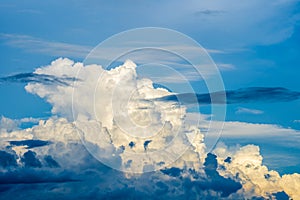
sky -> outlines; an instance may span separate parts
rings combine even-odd
[[[188,198],[227,199],[289,199],[300,199],[298,188],[300,184],[300,112],[300,86],[298,76],[300,72],[300,2],[296,0],[257,0],[242,2],[232,0],[218,1],[181,1],[177,0],[147,1],[130,0],[118,1],[72,0],[47,2],[31,0],[25,2],[2,0],[0,4],[0,136],[1,140],[0,159],[0,196],[13,199],[25,197],[36,199],[41,195],[48,195],[49,199],[60,198],[64,199],[117,198],[133,199],[141,197],[151,199],[158,195],[162,198],[184,199]],[[145,49],[128,52],[141,47]],[[198,65],[191,70],[193,64]]]

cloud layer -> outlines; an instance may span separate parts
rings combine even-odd
[[[129,60],[119,67],[107,71],[96,65],[85,66],[67,59],[58,59],[48,66],[37,69],[34,73],[58,77],[75,77],[81,81],[76,81],[72,84],[51,84],[35,81],[27,83],[25,89],[29,92],[37,95],[51,103],[53,116],[46,120],[40,120],[38,125],[25,129],[17,129],[14,125],[12,120],[6,118],[0,122],[8,125],[0,131],[1,141],[0,189],[2,198],[18,199],[23,198],[38,199],[44,195],[51,199],[62,197],[66,199],[112,198],[133,199],[141,198],[180,199],[217,199],[221,198],[230,199],[261,198],[270,199],[279,196],[288,196],[294,199],[300,198],[300,194],[296,189],[300,187],[300,174],[280,176],[276,171],[269,170],[262,163],[262,157],[257,146],[249,145],[233,150],[220,146],[212,153],[206,152],[203,133],[201,133],[197,124],[190,123],[186,118],[188,114],[184,106],[174,105],[173,102],[154,100],[167,96],[174,95],[165,89],[159,88],[154,88],[151,80],[139,78],[136,72],[136,65]]]

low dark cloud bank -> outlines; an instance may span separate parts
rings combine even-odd
[[[19,155],[8,145],[5,150],[0,150],[0,170],[0,195],[12,199],[27,198],[34,199],[38,199],[42,196],[47,196],[48,199],[91,199],[183,199],[195,199],[199,197],[209,199],[214,199],[225,198],[237,192],[242,186],[240,183],[230,178],[224,178],[217,171],[218,165],[215,154],[208,154],[204,164],[204,173],[197,172],[193,169],[182,169],[174,167],[163,169],[159,171],[140,174],[127,174],[107,167],[96,160],[80,146],[76,145],[78,151],[84,152],[84,159],[77,163],[75,167],[66,166],[64,163],[60,164],[52,155],[42,156],[33,150],[27,150],[23,155]]]

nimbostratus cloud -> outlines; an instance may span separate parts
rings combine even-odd
[[[136,66],[133,62],[129,61],[114,69],[106,70],[97,65],[91,65],[85,66],[81,63],[75,63],[68,59],[59,59],[52,62],[49,66],[39,68],[33,73],[59,77],[77,77],[79,81],[69,85],[53,84],[46,84],[42,82],[31,82],[26,85],[26,90],[43,98],[53,106],[52,110],[53,116],[46,120],[40,120],[38,125],[25,129],[14,129],[11,121],[7,119],[0,123],[8,123],[7,128],[1,129],[1,158],[0,173],[1,189],[3,197],[9,197],[13,194],[16,199],[24,197],[38,199],[38,195],[48,195],[49,199],[59,197],[80,199],[99,198],[117,198],[130,199],[135,198],[188,199],[204,198],[215,199],[221,198],[234,199],[239,199],[259,197],[269,199],[278,196],[288,196],[294,199],[300,198],[300,194],[296,189],[300,184],[300,174],[280,176],[276,171],[269,170],[262,162],[262,157],[257,146],[251,145],[244,146],[232,151],[225,147],[219,147],[212,153],[206,152],[204,138],[197,125],[190,123],[186,120],[187,112],[185,107],[172,102],[158,101],[153,100],[173,93],[161,88],[154,88],[151,80],[139,78],[136,72]],[[28,187],[34,183],[37,187]]]

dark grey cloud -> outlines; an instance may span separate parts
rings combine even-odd
[[[25,152],[22,158],[21,159],[21,160],[24,164],[25,167],[36,167],[40,168],[42,167],[42,163],[40,161],[36,156],[36,153],[30,150],[26,152]]]
[[[17,165],[16,158],[16,154],[11,153],[1,150],[0,151],[0,166],[4,168],[12,167],[16,167]]]
[[[60,197],[64,199],[196,199],[200,197],[202,199],[216,199],[225,198],[235,193],[241,187],[240,183],[230,179],[222,177],[217,171],[218,166],[215,155],[208,154],[204,166],[204,174],[192,169],[180,168],[174,167],[152,172],[137,175],[133,174],[127,174],[110,168],[99,162],[88,153],[83,150],[78,146],[65,146],[66,149],[62,148],[62,158],[66,158],[66,156],[80,155],[79,150],[83,156],[80,160],[74,161],[74,167],[68,163],[59,164],[52,155],[42,156],[32,149],[19,156],[23,164],[20,165],[15,162],[18,156],[11,153],[11,149],[1,151],[9,164],[3,165],[5,170],[0,173],[0,194],[3,198],[18,199],[26,198],[35,199],[45,198],[54,199]],[[67,149],[70,151],[63,153]]]
[[[217,156],[208,152],[204,165],[205,174],[201,174],[191,169],[185,170],[187,169],[182,169],[174,167],[166,169],[161,170],[161,172],[169,176],[178,178],[179,180],[183,180],[183,186],[185,193],[194,187],[196,191],[201,191],[200,194],[205,191],[210,192],[208,191],[213,191],[219,193],[220,197],[224,198],[236,192],[243,187],[241,184],[229,178],[225,178],[220,175],[217,170],[218,166],[217,160]],[[192,175],[193,179],[187,178],[186,174]],[[208,198],[214,199],[213,195]]]
[[[31,83],[29,82],[36,83],[40,83],[49,85],[52,84],[67,86],[74,81],[78,81],[79,80],[74,77],[66,77],[68,76],[63,77],[59,77],[52,75],[45,74],[29,73],[19,73],[21,74],[17,74],[0,78],[0,84],[7,83]]]
[[[179,177],[181,173],[181,169],[180,168],[173,167],[166,169],[162,169],[161,172],[163,172],[163,173],[173,177]]]
[[[9,141],[10,145],[13,146],[26,146],[27,149],[35,148],[36,147],[40,147],[51,144],[51,142],[50,141],[36,140],[21,140],[19,141]]]
[[[207,9],[205,10],[200,10],[196,12],[195,13],[196,16],[203,15],[217,15],[225,13],[225,11],[221,10],[211,10]]]
[[[49,170],[37,170],[30,168],[20,168],[20,169],[9,171],[5,173],[0,173],[0,185],[19,184],[27,184],[48,183],[57,183],[72,182],[76,182],[80,180],[78,180],[72,179],[70,173],[63,172],[57,173],[54,172]]]
[[[280,200],[289,200],[291,199],[284,191],[280,191],[282,192],[278,192],[267,195],[269,196],[265,198],[260,196],[250,198],[252,199],[250,200],[267,200],[271,199]]]
[[[292,91],[285,88],[279,87],[251,87],[247,88],[243,88],[235,90],[223,91],[203,94],[185,93],[170,95],[166,96],[156,99],[162,101],[171,101],[178,102],[185,105],[194,104],[234,104],[255,103],[259,103],[286,102],[297,100],[300,98],[300,92]]]
[[[242,186],[239,182],[237,182],[230,178],[225,178],[221,176],[217,170],[218,166],[217,160],[217,156],[211,153],[208,153],[204,164],[204,170],[209,180],[205,187],[211,187],[209,188],[215,191],[220,191],[222,197],[227,197],[231,194],[236,192],[243,187]]]
[[[60,166],[57,161],[55,161],[51,155],[48,155],[44,157],[44,159],[48,167],[53,168],[59,168]]]
[[[0,193],[9,190],[13,185],[26,184],[51,183],[60,183],[78,181],[72,178],[73,175],[72,172],[65,171],[65,169],[58,169],[59,165],[50,155],[44,158],[48,166],[43,166],[41,161],[37,158],[37,154],[33,151],[30,150],[26,152],[22,156],[17,155],[15,151],[9,148],[0,151],[0,167],[2,167],[0,174]],[[20,163],[16,162],[20,158]],[[56,167],[55,169],[50,168],[52,167]]]

